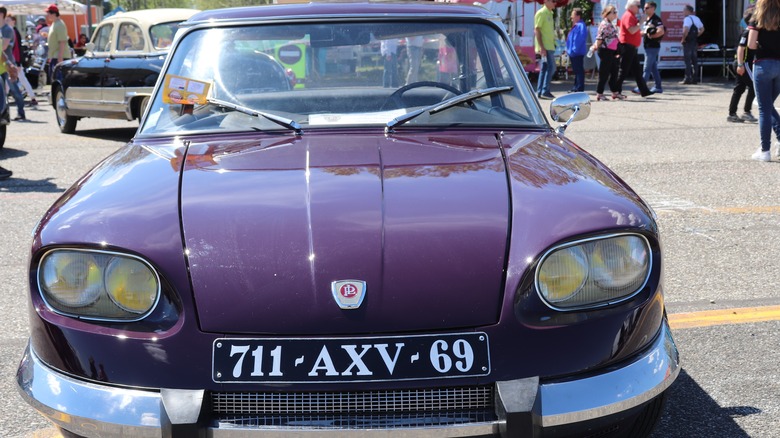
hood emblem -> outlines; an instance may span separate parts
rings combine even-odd
[[[341,309],[356,309],[360,307],[365,296],[366,286],[365,281],[355,280],[340,280],[331,282],[331,286],[334,299]]]

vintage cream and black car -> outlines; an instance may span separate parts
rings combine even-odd
[[[56,66],[52,74],[51,101],[55,108],[58,125],[62,133],[74,133],[78,121],[84,117],[94,117],[133,120],[140,118],[152,92],[180,22],[199,11],[192,9],[150,9],[117,14],[102,21],[95,31],[85,56],[65,61]]]

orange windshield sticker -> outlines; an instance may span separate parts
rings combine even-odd
[[[197,104],[201,105],[205,104],[210,87],[210,83],[168,74],[165,76],[163,94],[163,102],[167,104]]]

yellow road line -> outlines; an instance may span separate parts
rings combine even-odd
[[[745,323],[769,321],[780,320],[780,306],[766,306],[764,307],[757,307],[735,308],[675,314],[668,314],[670,326],[674,329],[704,327],[716,325]]]
[[[714,210],[725,213],[738,214],[745,214],[768,213],[780,213],[780,206],[752,206],[750,207],[716,207]]]

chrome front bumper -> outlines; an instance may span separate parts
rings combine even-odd
[[[507,389],[527,387],[528,380],[497,383],[498,421],[465,425],[387,430],[318,429],[314,430],[277,428],[263,429],[263,436],[316,435],[347,436],[387,435],[395,431],[407,436],[467,436],[504,434],[509,428],[508,423],[519,417],[511,408],[529,401],[539,413],[526,415],[540,428],[561,426],[616,414],[640,405],[656,397],[669,387],[679,373],[678,353],[668,326],[664,322],[660,334],[646,352],[631,363],[607,372],[576,380],[535,383],[537,392],[518,403],[506,394]],[[158,391],[131,389],[97,384],[73,378],[58,372],[44,364],[28,346],[17,373],[19,391],[25,400],[55,424],[79,435],[90,437],[156,437],[181,435],[189,437],[198,420],[205,391],[163,389]],[[233,428],[209,428],[206,435],[219,438],[245,437],[258,433],[257,429]]]

